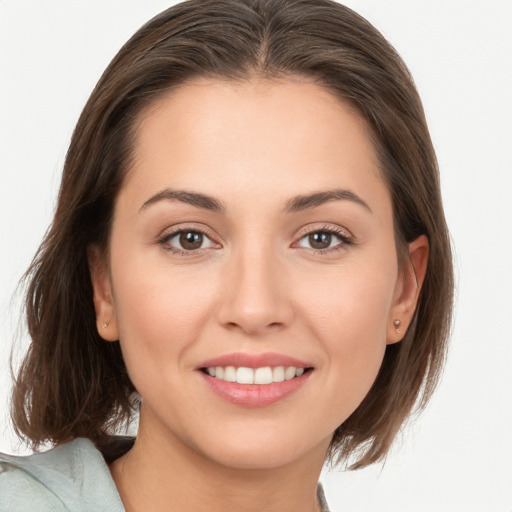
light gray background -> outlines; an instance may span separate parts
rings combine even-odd
[[[376,466],[354,473],[326,473],[322,479],[333,511],[452,512],[512,512],[512,344],[510,322],[512,315],[512,202],[510,190],[512,183],[512,0],[351,0],[346,3],[374,23],[392,41],[411,69],[422,96],[441,167],[443,195],[457,259],[458,293],[455,325],[448,364],[440,387],[426,412],[399,439],[384,468]],[[8,421],[7,402],[10,386],[7,361],[18,319],[19,303],[11,297],[51,219],[63,160],[72,130],[85,101],[102,71],[125,40],[147,19],[175,2],[160,0],[45,0],[0,0],[0,451],[25,453],[17,444]]]

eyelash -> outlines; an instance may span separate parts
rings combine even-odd
[[[333,247],[325,249],[310,249],[316,254],[323,255],[328,254],[342,250],[347,246],[355,244],[352,236],[347,233],[348,232],[339,228],[323,226],[322,227],[311,231],[304,232],[294,244],[298,244],[303,239],[315,233],[325,233],[334,235],[342,241]],[[215,244],[212,236],[208,234],[205,230],[194,227],[182,227],[160,237],[158,241],[162,248],[166,251],[176,255],[188,257],[197,255],[202,253],[206,249],[190,250],[185,250],[169,245],[169,241],[177,235],[186,232],[198,233],[208,238],[211,242]]]
[[[333,227],[325,225],[321,227],[310,231],[304,232],[300,237],[297,243],[304,239],[304,238],[316,233],[326,233],[332,235],[334,235],[342,241],[333,247],[325,249],[312,249],[315,255],[317,254],[322,255],[331,254],[338,251],[342,250],[346,248],[346,246],[354,245],[354,240],[352,236],[349,232],[338,227]]]
[[[198,233],[202,235],[214,243],[213,238],[206,230],[195,227],[187,227],[185,226],[168,233],[162,236],[158,241],[162,248],[166,251],[176,255],[188,257],[197,255],[203,252],[205,249],[191,250],[185,250],[169,245],[169,241],[177,235],[183,233]]]

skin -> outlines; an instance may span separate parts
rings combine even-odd
[[[144,112],[137,126],[134,163],[117,198],[107,260],[98,248],[91,248],[90,261],[99,332],[106,341],[120,340],[129,375],[142,398],[139,433],[134,448],[110,466],[126,510],[234,511],[317,510],[315,489],[333,431],[359,406],[377,376],[387,343],[399,342],[412,317],[427,264],[428,245],[424,236],[409,245],[410,261],[404,269],[398,269],[390,194],[384,184],[365,121],[327,90],[301,79],[273,81],[254,79],[242,83],[197,80],[167,94]],[[267,407],[249,408],[229,403],[208,389],[196,368],[203,360],[234,352],[258,353],[275,352],[308,361],[314,368],[303,387],[284,399]],[[176,200],[155,200],[143,207],[150,198],[169,188],[210,195],[223,204],[225,212],[214,212]],[[351,199],[335,199],[296,212],[283,211],[293,197],[336,189],[350,190],[368,206]],[[170,249],[180,249],[179,239],[167,236],[179,228],[207,233],[200,249],[172,253]],[[334,230],[351,241],[332,235],[327,248],[312,249],[310,234]],[[392,324],[396,318],[401,320],[400,335]]]

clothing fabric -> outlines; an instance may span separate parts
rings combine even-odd
[[[107,465],[107,461],[111,461],[125,453],[133,444],[133,438],[115,438],[106,451],[101,453],[90,440],[79,438],[45,452],[23,457],[0,454],[0,512],[125,512],[123,505]],[[317,489],[317,496],[323,512],[330,512],[320,483]]]

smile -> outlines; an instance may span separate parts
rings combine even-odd
[[[225,366],[227,367],[218,366],[216,367],[210,367],[203,369],[208,375],[217,379],[227,382],[249,385],[253,384],[260,385],[268,385],[273,383],[277,383],[290,380],[300,376],[309,369],[306,368],[290,366],[280,366],[272,367],[268,366],[256,368]]]
[[[240,352],[236,352],[205,360],[195,368],[208,388],[225,401],[238,406],[253,408],[265,407],[281,401],[297,392],[306,385],[314,371],[315,367],[311,362],[302,360],[282,354],[270,353],[251,354]]]

